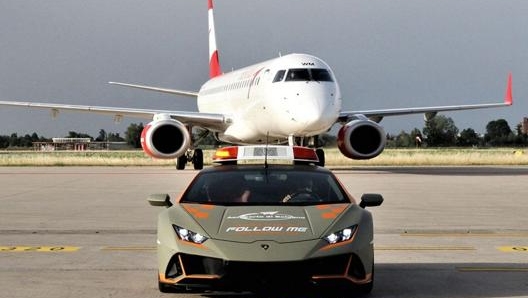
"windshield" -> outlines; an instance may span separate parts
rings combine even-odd
[[[279,70],[276,74],[273,80],[273,83],[282,81],[284,77],[285,71],[286,70]]]
[[[220,171],[204,173],[196,178],[182,197],[181,202],[210,203],[222,205],[272,205],[295,204],[308,205],[313,204],[346,203],[351,202],[331,173],[313,171],[284,169],[261,169],[245,170],[237,169],[232,171]]]
[[[324,69],[308,69],[300,68],[298,69],[292,69],[288,70],[285,81],[324,81],[333,82],[332,76],[330,74],[328,70]]]

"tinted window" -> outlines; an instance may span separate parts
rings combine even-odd
[[[328,70],[324,69],[290,69],[286,77],[286,81],[327,81],[332,82],[333,80]]]
[[[275,169],[266,169],[243,170],[239,169],[235,171],[223,171],[204,173],[198,176],[183,196],[180,202],[197,202],[217,204],[263,204],[268,205],[299,204],[303,205],[337,203],[349,202],[348,198],[332,175],[328,173],[311,171]]]
[[[324,69],[311,69],[312,79],[315,81],[333,81],[333,80],[328,70]]]
[[[286,77],[286,81],[309,81],[310,79],[310,74],[308,70],[309,69],[290,69]]]
[[[285,70],[279,70],[276,74],[273,80],[273,82],[278,82],[282,81],[285,73]]]

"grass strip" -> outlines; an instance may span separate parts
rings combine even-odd
[[[372,166],[504,166],[519,166],[528,165],[528,154],[522,149],[507,148],[475,149],[471,148],[463,149],[456,148],[426,149],[385,149],[381,155],[375,158],[367,160],[352,160],[345,157],[335,148],[325,149],[326,159],[326,166],[337,167]],[[58,151],[50,152],[28,151],[0,151],[0,166],[171,166],[175,166],[175,160],[166,160],[154,159],[145,155],[141,150],[135,151]],[[214,150],[204,150],[204,165],[210,165]]]

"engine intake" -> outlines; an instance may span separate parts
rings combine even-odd
[[[342,154],[351,159],[370,159],[376,157],[383,151],[386,144],[386,135],[384,130],[380,125],[373,121],[366,119],[356,119],[358,120],[353,120],[342,126],[338,133],[337,141],[338,147]]]
[[[180,122],[176,120],[168,118],[168,119],[155,120],[146,125],[141,134],[141,144],[144,152],[150,156],[155,158],[166,159],[173,159],[183,155],[189,149],[191,142],[191,137],[186,127]]]

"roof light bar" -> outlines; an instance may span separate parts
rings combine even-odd
[[[217,149],[213,158],[213,161],[216,162],[235,161],[237,160],[238,152],[238,146],[233,146],[229,147],[225,147]]]
[[[300,161],[309,161],[318,162],[319,160],[317,155],[314,149],[305,147],[295,146],[293,147],[292,147],[295,159],[295,160]]]
[[[240,161],[251,161],[278,160],[294,162],[308,162],[317,163],[319,160],[314,149],[305,147],[293,146],[294,147],[277,145],[260,145],[256,146],[235,146],[219,148],[216,152],[213,158],[213,161],[219,163],[235,162]]]

